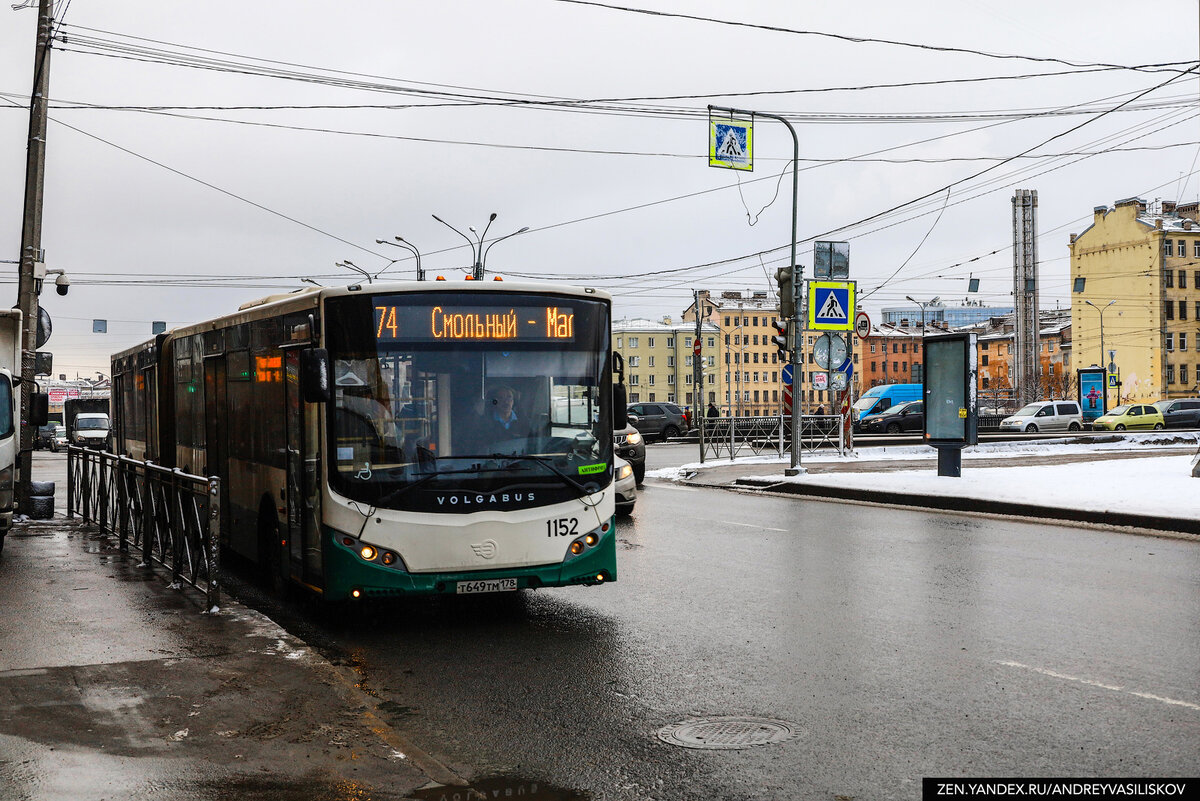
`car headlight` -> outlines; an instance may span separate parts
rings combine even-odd
[[[636,445],[642,442],[642,438],[640,432],[632,432],[626,435],[626,443],[632,445]]]
[[[617,480],[622,480],[633,475],[633,467],[627,463],[618,469]]]

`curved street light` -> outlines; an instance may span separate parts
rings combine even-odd
[[[378,239],[376,241],[377,244],[385,244],[403,248],[414,254],[416,258],[417,281],[425,281],[425,276],[424,271],[421,265],[421,255],[418,249],[411,243],[398,236],[395,237],[396,242]],[[387,267],[376,274],[376,278],[392,266],[397,260],[392,260]]]
[[[493,240],[483,252],[480,266],[479,279],[482,280],[484,269],[486,265],[486,260],[487,254],[493,246],[499,242],[530,230],[527,225],[519,230]]]

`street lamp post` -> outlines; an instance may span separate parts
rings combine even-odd
[[[1097,310],[1099,314],[1099,328],[1101,356],[1098,365],[1105,369],[1105,377],[1106,377],[1104,389],[1105,399],[1105,408],[1107,408],[1107,369],[1104,361],[1105,355],[1103,325],[1103,312],[1112,305],[1116,303],[1115,299],[1109,301],[1104,307],[1100,307],[1088,300],[1083,301],[1088,305]]]
[[[517,235],[521,234],[531,229],[527,226],[516,231],[496,239],[491,243],[483,251],[481,259],[479,278],[482,280],[486,266],[486,258],[492,247],[499,242]]]
[[[449,228],[464,238],[468,243],[471,249],[472,261],[472,277],[478,279],[480,278],[481,267],[475,241],[436,215],[431,215],[435,220]]]
[[[921,327],[922,349],[922,357],[924,357],[924,340],[926,336],[926,307],[937,304],[940,300],[940,296],[936,296],[927,302],[918,301],[910,296],[906,296],[907,300],[919,306],[921,311]],[[912,380],[912,372],[910,369],[909,380]],[[915,367],[916,363],[915,359],[911,364]],[[922,371],[922,382],[924,379],[924,375]]]
[[[399,236],[395,236],[396,242],[376,239],[376,244],[385,244],[403,248],[414,254],[416,258],[417,281],[425,281],[425,274],[421,264],[421,255],[418,249],[412,243],[408,242]]]

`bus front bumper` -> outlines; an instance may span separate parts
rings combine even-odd
[[[459,583],[476,586],[497,580],[515,579],[516,589],[604,584],[617,580],[615,525],[610,524],[609,530],[596,545],[578,556],[563,562],[537,566],[481,571],[439,573],[410,573],[397,566],[387,566],[363,560],[358,554],[335,539],[341,537],[328,528],[324,531],[325,563],[324,597],[328,600],[443,594],[461,594]]]

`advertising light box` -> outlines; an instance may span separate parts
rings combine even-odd
[[[977,443],[977,373],[976,334],[951,334],[926,338],[923,345],[924,357],[925,441],[930,444],[948,444],[971,445]]]

